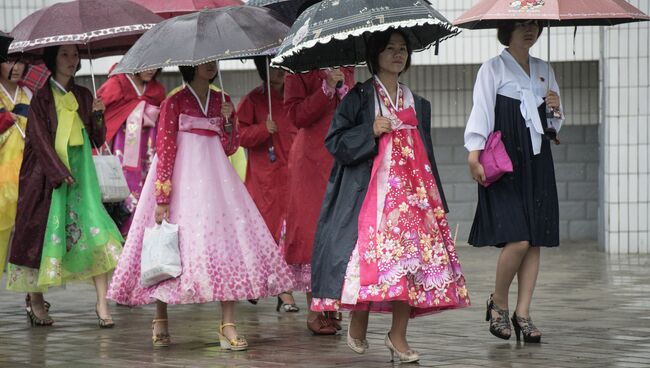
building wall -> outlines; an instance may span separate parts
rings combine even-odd
[[[602,93],[601,130],[602,164],[601,169],[602,191],[600,201],[604,209],[601,218],[601,242],[608,253],[650,253],[650,80],[649,76],[650,66],[650,22],[634,24],[603,28],[601,36],[602,52],[601,58],[603,66],[600,84]],[[646,0],[631,0],[630,2],[646,13],[650,13],[650,2]]]

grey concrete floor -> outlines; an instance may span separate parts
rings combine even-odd
[[[419,318],[411,321],[408,335],[411,346],[421,352],[421,367],[650,367],[650,255],[608,255],[599,251],[594,243],[564,243],[559,249],[543,249],[541,270],[531,315],[543,334],[543,344],[518,344],[513,337],[508,342],[492,337],[484,320],[486,299],[492,288],[497,250],[458,246],[473,303],[472,307]],[[305,294],[297,295],[302,312],[291,314],[275,312],[274,299],[263,300],[256,306],[240,302],[238,309],[239,331],[248,338],[251,349],[236,353],[219,350],[217,335],[219,308],[217,303],[188,306],[170,306],[170,330],[174,344],[165,350],[152,348],[150,325],[154,307],[134,308],[111,306],[117,326],[111,330],[99,330],[94,312],[95,289],[89,284],[75,284],[49,292],[45,297],[53,304],[51,314],[57,324],[48,328],[29,328],[23,306],[23,295],[4,291],[4,278],[0,290],[0,367],[328,367],[390,367],[389,354],[382,341],[390,323],[390,315],[372,315],[368,335],[371,349],[364,355],[358,355],[347,348],[344,336],[314,337],[305,327]],[[516,283],[511,290],[511,306],[516,300]]]

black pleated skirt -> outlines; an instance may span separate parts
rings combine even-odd
[[[491,246],[501,247],[510,242],[529,241],[532,246],[554,247],[559,245],[559,215],[557,191],[552,154],[549,140],[543,136],[540,155],[533,155],[530,134],[520,111],[520,101],[497,94],[495,113],[495,130],[502,131],[502,139],[513,165],[513,173],[507,174],[487,188],[478,184],[478,203],[468,242],[475,247]],[[538,108],[544,129],[547,125],[544,103]]]

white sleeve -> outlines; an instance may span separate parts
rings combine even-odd
[[[560,106],[561,118],[559,119],[553,118],[549,119],[550,124],[558,133],[562,126],[565,119],[564,111],[561,96],[559,86],[556,79],[554,71],[549,63],[548,66],[550,69],[550,89],[555,92],[560,96]]]
[[[473,106],[465,129],[464,138],[465,148],[469,151],[481,150],[485,148],[485,143],[490,133],[494,130],[495,110],[498,77],[497,73],[490,62],[486,62],[479,69],[473,93]]]

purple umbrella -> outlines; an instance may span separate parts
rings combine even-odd
[[[71,44],[83,46],[79,47],[80,57],[90,59],[93,89],[96,90],[94,75],[92,71],[92,58],[105,56],[118,55],[125,53],[142,34],[164,19],[139,5],[126,0],[77,0],[64,3],[58,3],[35,12],[24,19],[10,32],[14,39],[9,48],[9,53],[25,53],[38,59],[42,54],[44,47]]]

